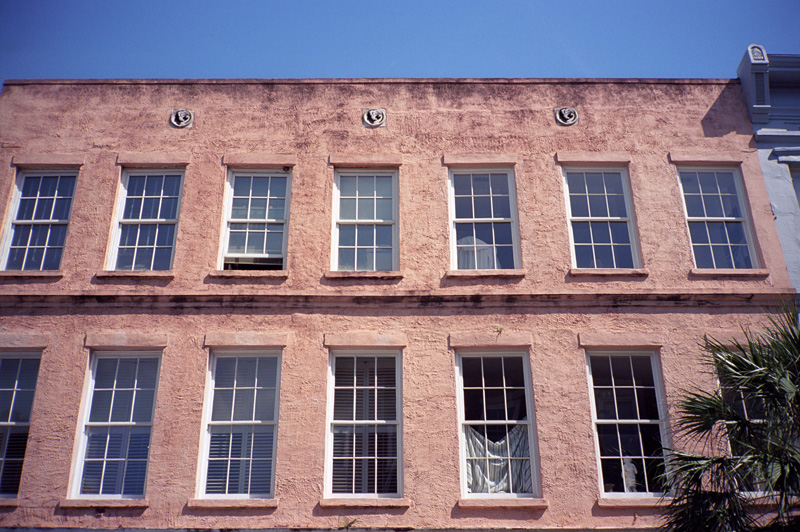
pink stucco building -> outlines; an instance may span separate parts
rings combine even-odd
[[[0,526],[29,528],[438,529],[628,530],[656,528],[665,449],[678,444],[671,433],[675,401],[689,384],[715,385],[696,357],[703,334],[725,339],[765,323],[764,311],[793,297],[738,80],[401,80],[224,80],[6,81],[0,104]]]

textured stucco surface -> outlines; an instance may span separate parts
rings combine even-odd
[[[0,526],[132,528],[328,528],[356,518],[358,527],[423,528],[636,528],[657,526],[657,509],[601,506],[586,367],[586,348],[645,349],[657,354],[669,413],[682,388],[714,383],[697,361],[698,343],[707,331],[722,339],[765,323],[764,309],[793,296],[738,84],[734,81],[571,82],[567,81],[408,81],[324,82],[187,82],[7,83],[0,98],[0,204],[7,220],[17,158],[31,167],[78,158],[82,161],[60,277],[0,276],[0,349],[11,351],[17,346],[44,346],[18,507],[0,507]],[[527,351],[530,361],[542,496],[548,503],[547,509],[461,507],[455,352],[462,345]],[[230,347],[240,336],[242,345],[283,345],[276,469],[276,507],[202,508],[187,502],[198,497],[197,477],[210,343]],[[402,349],[404,507],[331,507],[323,502],[329,342]],[[150,340],[162,354],[144,508],[73,508],[68,499],[91,345],[140,349]],[[559,153],[598,153],[598,163],[626,155],[644,273],[633,275],[573,276]],[[738,154],[763,273],[753,276],[695,276],[676,170],[669,153]],[[511,277],[451,276],[446,160],[495,162],[513,156],[521,253],[521,268]],[[256,153],[266,160],[293,163],[286,276],[230,277],[212,274],[218,267],[227,161],[258,166]],[[159,159],[176,164],[188,157],[172,276],[103,275],[120,179],[119,154],[131,164]],[[331,276],[330,247],[334,160],[342,165],[399,163],[399,277]],[[360,123],[363,107],[387,108],[387,127],[366,130]],[[171,109],[194,109],[195,127],[182,130],[167,127]],[[553,107],[577,106],[581,122],[569,128],[555,125]]]

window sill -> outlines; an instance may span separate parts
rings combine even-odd
[[[762,279],[769,276],[769,270],[765,268],[755,269],[706,269],[694,268],[690,270],[690,277],[703,278],[741,278]]]
[[[56,279],[63,278],[64,273],[60,270],[39,271],[13,270],[4,270],[0,272],[0,278],[37,278]]]
[[[607,508],[611,509],[616,508],[659,508],[665,506],[671,502],[669,498],[656,497],[626,498],[602,497],[597,499],[597,504],[598,508]]]
[[[248,508],[256,509],[260,508],[267,509],[273,509],[278,507],[279,499],[246,499],[189,499],[186,506],[191,509],[225,509]]]
[[[147,508],[150,506],[149,499],[70,499],[64,498],[59,501],[58,507],[62,508],[79,509],[86,508]]]
[[[526,276],[526,270],[520,269],[500,269],[498,270],[448,270],[446,276],[450,278],[474,278],[495,277],[518,278],[522,278]]]
[[[512,509],[517,508],[535,510],[546,510],[549,506],[549,500],[542,498],[472,498],[468,499],[460,499],[458,502],[458,507],[468,509]]]
[[[137,278],[150,279],[174,279],[174,273],[172,270],[162,271],[153,271],[149,270],[145,271],[140,271],[134,270],[128,271],[104,270],[96,273],[94,277],[105,279],[113,279],[117,278],[122,279],[133,279]]]
[[[214,270],[209,273],[209,277],[220,278],[240,278],[257,279],[261,278],[278,279],[284,279],[288,278],[288,270]]]
[[[645,278],[649,275],[649,271],[647,269],[639,268],[621,269],[623,268],[571,268],[568,274],[572,277],[588,277],[586,278],[597,277]]]
[[[15,508],[19,506],[19,499],[15,497],[13,498],[0,498],[0,508]]]
[[[403,279],[403,273],[399,271],[327,271],[325,274],[325,278],[332,279]]]
[[[319,500],[319,507],[324,508],[406,508],[410,506],[410,499],[402,498],[327,498]]]

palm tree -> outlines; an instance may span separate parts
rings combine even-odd
[[[667,497],[671,497],[663,512],[665,523],[660,530],[672,532],[800,531],[800,376],[800,337],[797,308],[770,319],[770,324],[762,333],[746,333],[744,342],[724,343],[707,338],[704,350],[706,361],[720,382],[719,389],[713,392],[697,389],[687,392],[678,404],[677,432],[684,442],[701,453],[673,451],[665,479]]]

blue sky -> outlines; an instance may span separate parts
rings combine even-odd
[[[683,77],[732,78],[748,43],[764,44],[768,53],[800,53],[800,0],[495,0],[491,1],[285,0],[126,0],[0,0],[0,80],[39,78],[265,78],[434,77]]]

